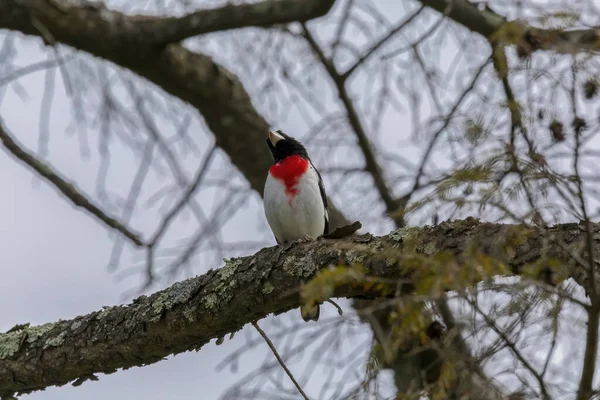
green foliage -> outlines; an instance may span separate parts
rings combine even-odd
[[[454,171],[437,184],[434,198],[439,200],[446,201],[451,200],[460,207],[465,201],[464,197],[474,193],[476,184],[480,184],[489,183],[493,178],[493,173],[492,164],[476,164],[465,166]],[[463,188],[462,193],[458,195],[459,188]]]
[[[327,300],[334,295],[335,289],[344,285],[365,283],[365,274],[360,264],[355,264],[351,266],[343,266],[331,267],[321,270],[307,283],[302,286],[300,292],[301,298],[305,305],[310,305]]]
[[[488,130],[487,130],[482,116],[478,116],[477,118],[470,118],[465,122],[463,127],[466,139],[472,144],[476,144],[487,136]]]
[[[440,376],[431,391],[431,396],[433,400],[440,400],[448,398],[448,390],[454,387],[456,382],[458,373],[455,363],[449,362],[445,362],[442,366]]]
[[[518,21],[508,22],[503,24],[497,29],[495,33],[490,36],[489,40],[493,43],[508,45],[513,44],[518,44],[522,39],[526,31],[526,27]],[[504,64],[497,68],[500,77],[504,77],[508,71],[508,65]],[[494,48],[499,49],[502,45],[498,45]],[[496,52],[493,57],[498,58]],[[502,59],[506,60],[505,55]]]

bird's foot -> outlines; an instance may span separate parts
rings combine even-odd
[[[314,241],[315,239],[309,235],[307,235],[302,238],[294,240],[295,241],[279,243],[280,247],[281,245],[284,251],[288,251],[293,245],[298,244],[306,243]]]

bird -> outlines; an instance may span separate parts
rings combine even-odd
[[[263,195],[265,216],[278,244],[282,245],[294,242],[315,239],[329,232],[329,220],[327,199],[324,184],[320,174],[313,164],[304,145],[294,138],[277,129],[268,133],[266,142],[274,161],[268,171]],[[308,306],[301,306],[300,311],[304,321],[318,321],[320,311],[319,304]]]

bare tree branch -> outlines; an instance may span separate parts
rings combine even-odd
[[[352,265],[354,260],[360,259],[368,282],[384,282],[388,285],[403,285],[402,293],[411,293],[413,275],[405,264],[421,251],[453,253],[461,268],[473,269],[472,262],[460,263],[474,253],[489,257],[506,274],[520,274],[526,264],[542,261],[541,257],[559,260],[581,282],[587,273],[556,241],[562,241],[574,247],[586,241],[586,228],[579,224],[567,224],[539,230],[523,226],[482,223],[470,218],[463,221],[448,221],[434,227],[403,228],[380,238],[369,234],[356,236],[342,240],[319,240],[295,245],[287,249],[278,246],[266,248],[251,256],[228,260],[223,268],[175,284],[168,289],[138,298],[128,305],[110,307],[73,319],[32,327],[20,327],[0,335],[0,396],[9,396],[16,392],[30,392],[54,385],[63,385],[77,379],[90,379],[94,373],[111,373],[120,368],[145,365],[159,361],[169,355],[200,348],[211,340],[239,330],[245,325],[273,313],[281,313],[301,305],[299,287],[319,271],[331,266]],[[353,280],[335,285],[325,296],[338,297],[366,296],[370,298],[386,296],[377,285],[355,284]],[[594,248],[600,250],[600,224],[591,224]],[[483,278],[472,270],[470,281],[457,283],[466,288]],[[516,234],[520,239],[519,244],[512,246]]]
[[[510,21],[487,6],[481,10],[478,5],[465,0],[419,0],[422,4],[440,12],[472,31],[480,34],[489,39],[502,28],[507,26],[511,26],[511,37],[518,39],[512,43],[522,46],[529,52],[537,50],[546,50],[564,54],[568,54],[591,51],[600,51],[600,28],[582,29],[567,31],[556,29],[542,29],[531,26],[522,21]]]
[[[252,322],[252,324],[259,333],[263,338],[269,347],[279,363],[291,380],[298,391],[302,396],[305,400],[309,400],[309,397],[305,393],[279,354],[276,349],[274,345],[264,331],[260,328],[256,322]]]
[[[418,17],[422,13],[426,6],[422,6],[414,13],[408,17],[391,30],[384,36],[381,38],[364,53],[360,57],[356,62],[345,71],[340,74],[340,79],[343,81],[347,80],[353,73],[359,67],[367,60],[390,39]]]
[[[345,85],[347,75],[345,76],[339,73],[332,59],[328,58],[312,34],[304,24],[303,27],[303,34],[312,50],[331,78],[336,88],[338,95],[346,110],[348,120],[356,137],[361,150],[365,158],[365,169],[372,177],[380,197],[386,206],[386,210],[392,217],[398,227],[404,225],[403,215],[400,215],[396,212],[400,203],[394,198],[393,193],[386,180],[381,167],[378,161],[373,147],[369,139],[358,112],[354,103],[351,98]],[[401,27],[405,25],[401,23]]]
[[[119,232],[137,246],[141,246],[144,244],[142,238],[117,220],[109,216],[77,189],[74,184],[67,181],[49,166],[42,162],[22,148],[11,136],[7,131],[0,119],[0,140],[6,150],[37,173],[40,176],[53,185],[57,189],[76,206],[84,209],[93,215],[105,225],[114,230]]]
[[[139,30],[148,34],[156,44],[165,44],[178,42],[190,37],[206,33],[251,26],[264,27],[296,21],[302,22],[325,15],[332,7],[336,0],[264,0],[263,2],[237,5],[228,4],[222,7],[208,10],[202,10],[180,17],[163,18],[159,17],[145,18],[139,21]]]
[[[201,10],[179,17],[162,17],[150,15],[129,15],[107,8],[103,2],[97,2],[54,0],[35,0],[15,1],[11,0],[4,5],[11,9],[11,3],[15,4],[14,9],[6,17],[20,19],[24,17],[22,10],[26,9],[34,13],[30,23],[51,45],[63,41],[54,36],[53,24],[46,24],[45,16],[54,15],[64,21],[69,20],[76,21],[100,13],[104,16],[101,22],[104,27],[114,27],[118,23],[120,32],[128,43],[135,42],[149,47],[162,46],[180,41],[193,36],[213,32],[253,26],[264,27],[297,21],[305,21],[322,16],[330,10],[336,0],[265,0],[261,2],[237,5],[229,4],[213,9]],[[64,28],[68,27],[59,22]]]

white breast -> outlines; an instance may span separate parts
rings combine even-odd
[[[268,174],[264,192],[264,205],[266,218],[275,236],[279,242],[289,242],[310,236],[316,238],[324,233],[325,219],[325,210],[318,183],[318,174],[310,163],[308,171],[304,174],[295,187],[299,192],[292,197],[286,193],[284,183]]]

